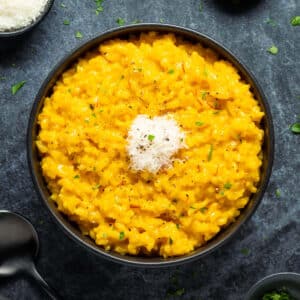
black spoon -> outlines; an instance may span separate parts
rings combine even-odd
[[[49,296],[53,300],[58,300],[59,298],[56,293],[46,282],[37,271],[33,260],[37,257],[39,246],[39,242],[37,233],[31,223],[23,217],[15,213],[7,211],[0,211],[0,277],[8,277],[21,274],[28,274],[39,283],[39,284]]]

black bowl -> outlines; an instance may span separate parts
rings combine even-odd
[[[238,230],[241,226],[253,213],[261,200],[266,189],[271,172],[274,152],[274,136],[272,119],[269,107],[261,89],[251,73],[246,68],[237,58],[222,46],[207,36],[192,30],[172,25],[152,24],[139,24],[119,28],[103,33],[83,44],[74,50],[64,58],[57,65],[44,82],[34,102],[29,121],[27,141],[28,158],[34,184],[44,203],[61,227],[74,239],[82,245],[98,254],[114,261],[139,266],[150,267],[175,265],[193,260],[211,252],[216,249],[230,239]],[[83,235],[78,228],[69,222],[57,209],[56,204],[49,199],[49,193],[40,168],[40,160],[35,142],[38,132],[37,117],[41,110],[46,96],[50,93],[53,86],[62,73],[86,52],[94,48],[104,41],[119,37],[125,38],[129,35],[148,31],[155,31],[164,33],[169,32],[179,35],[190,41],[199,42],[208,47],[212,48],[224,58],[231,62],[239,71],[242,78],[252,86],[252,90],[261,107],[265,114],[261,124],[265,134],[263,145],[263,161],[261,169],[261,180],[259,184],[257,193],[253,194],[251,200],[241,213],[237,220],[222,231],[205,245],[186,255],[165,259],[158,257],[141,257],[137,256],[123,255],[113,252],[108,252],[98,246],[89,238]]]
[[[246,296],[246,300],[259,300],[263,298],[264,294],[271,292],[275,290],[283,290],[289,293],[295,299],[300,299],[300,274],[296,273],[285,272],[283,273],[279,273],[270,275],[262,279],[252,286]]]
[[[41,13],[34,22],[31,23],[27,26],[11,31],[0,31],[0,50],[5,50],[13,47],[19,43],[22,39],[25,36],[36,26],[44,19],[50,10],[54,2],[54,0],[48,0],[42,12]]]

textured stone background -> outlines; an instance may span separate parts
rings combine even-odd
[[[94,1],[56,0],[53,8],[47,17],[17,49],[0,54],[0,76],[5,78],[0,81],[0,141],[0,209],[7,209],[21,213],[30,219],[37,228],[41,242],[40,256],[37,262],[38,269],[48,282],[60,292],[64,299],[165,299],[169,291],[185,288],[185,295],[173,297],[183,299],[240,300],[254,282],[271,273],[283,271],[300,271],[300,207],[299,203],[300,187],[299,181],[300,167],[300,137],[289,132],[289,125],[296,121],[300,113],[300,27],[292,27],[289,22],[291,16],[300,15],[300,0],[279,0],[243,1],[251,4],[243,10],[235,10],[228,0],[226,4],[211,0],[202,0],[202,12],[199,8],[200,0],[104,0],[104,11],[97,16],[94,11]],[[122,266],[97,257],[72,241],[59,229],[36,195],[29,173],[26,159],[25,136],[29,113],[34,98],[42,82],[56,62],[81,42],[106,30],[118,26],[115,20],[120,17],[128,23],[138,19],[144,22],[160,22],[162,18],[167,23],[185,26],[207,34],[225,45],[250,68],[262,86],[270,104],[274,119],[276,142],[276,157],[270,184],[262,202],[255,214],[242,228],[233,240],[214,253],[193,263],[174,268],[146,270]],[[24,279],[8,280],[0,279],[0,294],[13,299],[48,299],[34,284]],[[27,80],[26,85],[13,97],[10,91],[11,85],[22,80]],[[265,51],[274,44],[280,49],[278,55],[274,56]],[[75,33],[79,29],[83,34],[83,40],[75,39]],[[276,27],[266,23],[268,18],[276,20]],[[65,19],[71,20],[70,26],[62,25]],[[275,195],[275,189],[280,189],[281,197]],[[66,8],[60,7],[61,2],[65,4]]]

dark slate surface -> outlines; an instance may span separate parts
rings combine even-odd
[[[218,1],[202,1],[202,12],[199,8],[200,0],[104,0],[104,11],[97,16],[94,11],[94,1],[56,0],[53,8],[47,17],[17,49],[0,54],[0,115],[1,119],[0,134],[1,143],[0,150],[0,209],[7,209],[21,213],[30,219],[37,229],[41,242],[41,252],[36,266],[49,283],[58,290],[64,299],[166,299],[168,292],[184,288],[186,292],[181,296],[173,296],[169,298],[223,300],[243,299],[246,292],[255,281],[271,273],[285,271],[300,271],[300,207],[299,203],[300,187],[299,183],[300,163],[300,136],[294,135],[288,129],[300,113],[300,42],[300,27],[292,27],[289,22],[291,16],[300,15],[300,0],[246,1],[251,4],[241,11],[233,9],[228,0],[225,5]],[[117,26],[116,19],[120,17],[124,18],[128,24],[136,19],[146,22],[164,22],[188,27],[207,34],[222,43],[241,59],[253,72],[262,86],[270,104],[274,119],[276,143],[275,165],[268,189],[260,206],[249,222],[245,224],[233,240],[212,254],[195,262],[174,268],[158,269],[140,269],[122,266],[97,257],[72,241],[60,230],[38,198],[32,184],[27,165],[25,144],[27,123],[32,102],[41,84],[54,64],[82,41],[106,30]],[[22,278],[13,280],[0,280],[0,294],[11,299],[48,299],[33,283]],[[11,85],[22,80],[27,80],[26,85],[13,97],[10,91]],[[275,57],[265,51],[274,44],[280,49]],[[85,35],[81,41],[74,37],[78,29]],[[268,18],[276,20],[276,27],[266,23]],[[70,26],[62,25],[65,19],[71,20]],[[280,198],[275,195],[276,188],[282,192]],[[66,8],[59,6],[63,2]]]

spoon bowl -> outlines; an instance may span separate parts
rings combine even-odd
[[[30,222],[19,214],[7,211],[0,211],[0,277],[10,277],[15,275],[24,274],[31,276],[31,278],[35,279],[48,295],[53,300],[59,299],[56,292],[51,288],[41,276],[36,269],[34,262],[38,254],[39,246],[39,239],[36,231]]]

